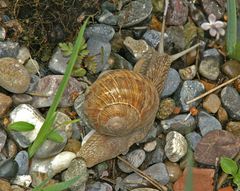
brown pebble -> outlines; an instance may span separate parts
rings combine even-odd
[[[240,122],[235,121],[237,122],[235,122],[231,121],[229,122],[228,122],[226,126],[226,130],[233,133],[235,135],[240,136]]]
[[[197,53],[196,49],[193,50],[186,55],[186,61],[187,65],[191,65],[194,64],[196,59]]]
[[[74,139],[69,139],[67,144],[66,145],[64,149],[64,151],[69,151],[75,153],[79,152],[80,148],[81,148],[81,144],[78,140]]]
[[[11,106],[12,106],[12,98],[2,93],[0,93],[0,117],[3,117],[5,114],[6,116],[6,114]]]
[[[159,107],[158,113],[157,114],[157,118],[160,119],[165,119],[169,117],[173,112],[175,108],[175,102],[174,100],[170,98],[165,98],[167,99],[164,99],[160,102]]]
[[[234,81],[234,86],[237,91],[240,92],[240,79],[238,77],[238,79]]]
[[[178,163],[174,163],[169,161],[166,161],[165,163],[168,173],[170,180],[170,182],[174,183],[177,179],[180,179],[178,178],[182,175],[182,171]]]
[[[17,153],[17,146],[13,140],[9,139],[8,140],[6,145],[6,149],[8,156],[8,158],[10,158],[14,157]]]
[[[201,84],[202,82],[204,86],[206,91],[208,91],[216,87],[216,84],[210,83],[206,81],[202,80],[200,80]]]
[[[4,180],[0,179],[0,191],[12,191],[10,183]]]
[[[221,124],[223,124],[227,122],[228,120],[228,115],[226,111],[223,107],[220,107],[217,113],[217,117]]]
[[[207,110],[208,112],[212,113],[216,113],[218,110],[221,104],[221,102],[219,98],[216,94],[211,94],[209,95],[204,99],[203,104],[203,108]]]
[[[231,61],[227,61],[224,65],[223,63],[222,68],[223,73],[227,75],[230,79],[231,78],[235,77],[240,74],[240,63],[238,61],[234,60],[229,60]]]

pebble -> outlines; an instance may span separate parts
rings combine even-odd
[[[220,70],[219,63],[216,59],[209,57],[204,59],[200,62],[199,69],[199,73],[204,77],[210,80],[216,80],[218,77],[220,73]]]
[[[9,91],[13,93],[22,93],[26,91],[29,86],[30,82],[30,76],[28,72],[24,67],[23,65],[19,64],[17,60],[13,58],[6,57],[4,58],[0,58],[0,86]]]
[[[88,179],[89,174],[88,171],[86,164],[81,158],[76,158],[78,159],[73,159],[70,164],[66,171],[62,174],[62,177],[63,181],[67,181],[77,176],[81,177],[75,182],[75,183],[70,186],[70,190],[73,191],[85,191],[86,183]]]
[[[31,163],[30,170],[30,174],[32,174],[34,172],[47,173],[49,178],[50,177],[54,176],[58,173],[68,168],[71,162],[76,156],[74,153],[66,151],[64,151],[60,153],[53,157],[51,157],[47,159],[39,159],[33,158]]]
[[[166,99],[161,100],[159,105],[159,109],[157,113],[157,116],[155,116],[159,119],[165,119],[169,117],[173,112],[175,108],[175,101],[173,99],[169,98],[164,98]]]
[[[147,143],[146,142],[143,149],[147,152],[150,152],[154,151],[157,145],[157,141],[155,140]]]
[[[158,163],[149,167],[145,170],[143,171],[145,174],[150,176],[161,184],[165,185],[166,184],[169,182],[169,177],[166,166],[164,163]],[[129,187],[132,183],[134,187],[138,184],[145,185],[147,185],[148,182],[144,179],[135,173],[129,175],[125,178],[124,178],[123,182],[129,185]]]
[[[31,103],[33,99],[31,95],[25,94],[14,94],[12,97],[14,107],[15,106],[17,106],[21,104],[31,104]]]
[[[168,12],[167,13],[166,20],[166,24],[169,25],[184,25],[186,23],[188,16],[188,8],[187,4],[184,3],[183,0],[173,0],[169,2]]]
[[[151,1],[147,0],[141,0],[137,1],[131,1],[125,6],[123,8],[120,12],[119,15],[118,25],[121,27],[128,27],[136,25],[143,21],[150,16],[153,8],[152,5]]]
[[[181,81],[180,77],[178,73],[175,69],[171,68],[169,69],[171,70],[169,70],[167,78],[164,85],[163,91],[161,95],[161,97],[166,97],[172,95],[177,89]]]
[[[48,64],[48,67],[53,73],[58,74],[64,74],[67,66],[67,62],[69,61],[69,56],[67,57],[65,57],[62,53],[61,49],[58,46],[54,52]]]
[[[38,83],[40,79],[40,77],[36,75],[31,75],[31,77],[29,87],[27,91],[27,93],[31,93],[35,90]]]
[[[11,139],[7,139],[7,143],[5,149],[6,149],[7,157],[8,158],[13,158],[17,153],[17,146],[15,142]]]
[[[201,101],[201,99],[197,101],[193,102],[189,104],[186,104],[186,102],[202,94],[205,90],[204,85],[200,82],[196,80],[186,80],[185,82],[184,80],[182,87],[180,89],[180,93],[176,96],[178,97],[183,111],[189,111],[190,108],[193,107],[197,106]]]
[[[109,11],[105,9],[105,10],[102,11],[101,15],[97,16],[97,19],[99,23],[101,23],[109,25],[117,25],[118,21],[118,16],[115,15]]]
[[[200,27],[202,23],[207,22],[207,21],[203,12],[198,8],[193,4],[195,3],[189,3],[189,10],[191,17],[198,27]]]
[[[194,151],[198,143],[201,139],[202,138],[201,135],[196,132],[191,132],[189,133],[185,136],[190,146]]]
[[[160,122],[161,126],[162,127],[164,132],[167,133],[171,131],[176,131],[184,135],[190,133],[188,132],[192,132],[195,128],[196,126],[196,122],[194,118],[195,117],[189,116],[186,121],[187,114],[179,114],[181,115],[177,115],[169,119],[163,120]]]
[[[233,87],[229,86],[228,86],[224,88],[223,88],[221,92],[221,100],[224,107],[228,113],[230,117],[236,120],[240,120],[240,96],[237,91]]]
[[[10,41],[0,41],[0,58],[7,57],[14,57],[14,58],[16,57],[18,53],[20,48],[19,43]]]
[[[40,79],[37,86],[37,87],[32,91],[42,95],[47,95],[47,97],[35,96],[33,98],[32,106],[36,108],[48,107],[51,106],[53,100],[59,84],[63,77],[62,75],[49,75]],[[59,105],[61,107],[65,107],[72,106],[74,102],[74,101],[71,97],[72,94],[76,92],[80,94],[85,90],[85,84],[78,81],[74,78],[70,78],[68,84],[68,86],[66,87]]]
[[[112,185],[107,184],[109,183],[102,182],[98,182],[98,181],[91,184],[88,184],[86,188],[86,191],[111,191],[113,190],[111,186]]]
[[[35,75],[33,74],[41,73],[39,72],[40,68],[40,67],[38,63],[35,59],[29,59],[25,65],[24,65],[27,70],[29,73],[30,74]]]
[[[167,41],[169,42],[168,44],[168,48],[165,50],[170,50],[173,48],[173,44],[176,50],[183,50],[185,47],[186,46],[184,38],[183,39],[184,33],[184,28],[181,26],[171,26],[167,28],[166,31],[168,37]]]
[[[9,110],[12,105],[12,99],[11,97],[6,95],[2,93],[0,93],[0,116],[1,118],[5,116]]]
[[[179,73],[182,80],[191,80],[196,76],[197,70],[196,65],[192,65],[185,68],[181,69],[179,69]]]
[[[145,138],[141,141],[138,143],[145,143],[149,141],[151,141],[156,138],[158,130],[158,124],[156,123],[154,123],[153,126],[148,133]]]
[[[64,149],[64,151],[68,151],[72,152],[76,154],[78,151],[79,153],[80,147],[81,149],[81,145],[80,141],[79,141],[75,139],[68,139],[68,141]]]
[[[209,95],[204,99],[203,104],[203,108],[209,112],[210,113],[216,113],[220,107],[221,105],[221,101],[219,97],[215,94],[214,95],[213,93]]]
[[[148,30],[144,33],[143,38],[148,44],[149,45],[152,47],[156,48],[160,42],[161,40],[161,32],[160,32],[156,30]],[[164,40],[167,40],[167,35],[168,34],[164,33]]]
[[[101,5],[101,9],[103,10],[107,10],[111,12],[112,12],[116,11],[117,7],[115,6],[117,5],[108,1],[104,1]]]
[[[146,157],[145,151],[141,149],[138,149],[134,150],[128,153],[128,154],[122,157],[126,160],[132,165],[137,168],[143,163]],[[133,172],[132,168],[131,168],[123,162],[122,161],[118,159],[117,163],[119,168],[124,172],[127,173]]]
[[[221,19],[223,16],[225,12],[225,1],[223,0],[214,0],[216,1],[208,0],[202,0],[202,2],[203,8],[207,15],[213,14],[215,15],[217,19]]]
[[[168,161],[167,161],[163,164],[165,164],[167,169],[170,180],[169,181],[173,183],[182,175],[182,171],[179,165],[179,164]]]
[[[89,51],[89,56],[94,56],[95,59],[94,59],[97,64],[96,67],[96,72],[98,73],[105,70],[109,68],[108,61],[109,55],[110,57],[111,49],[111,45],[109,42],[103,41],[102,42],[102,38],[98,38],[90,37],[87,42],[87,48]]]
[[[238,121],[231,121],[229,122],[228,122],[226,126],[226,130],[233,133],[235,135],[240,136],[240,122]]]
[[[15,185],[11,185],[11,189],[13,189],[10,191],[29,191],[31,190],[27,190],[19,186]]]
[[[166,144],[164,149],[167,157],[171,162],[175,162],[179,161],[182,157],[186,155],[188,146],[187,143],[186,139],[179,133],[175,131],[172,131],[168,133],[166,137]]]
[[[18,166],[17,162],[12,159],[7,159],[9,160],[0,161],[0,178],[4,178],[5,179],[10,180],[16,176],[18,171]]]
[[[10,133],[15,141],[17,142],[19,146],[23,148],[27,148],[35,139],[44,121],[44,119],[38,111],[30,105],[26,104],[22,104],[18,106],[10,113],[10,118],[11,122],[24,121],[32,124],[36,127],[32,130],[27,132],[24,132],[10,131]]]
[[[125,69],[132,70],[133,68],[133,67],[130,62],[129,62],[124,58],[118,54],[116,53],[111,53],[111,55],[109,57],[108,62],[110,69]]]
[[[202,136],[206,135],[209,132],[215,130],[221,130],[222,128],[222,126],[220,122],[213,116],[204,111],[200,111],[198,115],[198,126],[200,130]]]
[[[24,187],[29,187],[32,182],[32,179],[30,175],[20,175],[16,176],[12,182],[12,184],[18,185]]]
[[[228,120],[228,115],[226,111],[223,107],[220,107],[217,113],[217,117],[221,124],[225,124]]]
[[[14,160],[18,163],[19,168],[17,174],[18,175],[26,175],[28,174],[29,166],[29,160],[28,153],[26,151],[22,150],[23,151],[18,152]]]
[[[86,28],[84,35],[86,39],[90,38],[94,38],[101,39],[101,40],[106,42],[110,41],[113,37],[115,33],[115,32],[114,28],[108,25],[102,24],[96,24],[92,25],[90,27]]]
[[[3,149],[6,142],[7,136],[6,132],[0,128],[0,154],[2,150]]]
[[[236,77],[236,76],[240,74],[240,63],[238,61],[234,60],[230,60],[230,61],[225,62],[222,66],[221,68],[224,74],[228,76],[230,78]]]
[[[207,58],[211,58],[215,59],[220,63],[224,62],[223,61],[223,57],[216,48],[209,48],[211,49],[207,49],[203,51],[203,56],[202,54],[203,59]]]
[[[35,172],[31,172],[32,182],[31,186],[35,187],[42,183],[44,180],[48,179],[50,180],[47,182],[46,186],[47,185],[48,186],[53,184],[58,182],[54,179],[50,179],[46,173],[44,173],[33,171]]]
[[[24,46],[20,48],[17,56],[16,57],[18,61],[20,64],[24,64],[30,57],[31,59],[31,55],[29,49],[26,47]]]
[[[1,41],[5,40],[6,36],[6,32],[7,33],[5,28],[1,26],[0,27],[0,39]]]
[[[3,191],[12,191],[11,186],[9,182],[2,179],[0,179],[0,190]]]

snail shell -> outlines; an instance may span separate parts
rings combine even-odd
[[[85,98],[85,101],[83,106],[85,115],[86,115],[90,124],[98,133],[110,136],[124,136],[146,127],[146,125],[152,124],[155,118],[159,103],[159,95],[155,87],[152,82],[144,77],[140,74],[126,70],[113,70],[115,71],[110,71],[102,75],[91,87]]]

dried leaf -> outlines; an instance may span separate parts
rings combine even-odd
[[[216,158],[219,158],[223,156],[227,157],[232,158],[239,152],[240,148],[240,138],[239,138],[235,136],[231,133],[223,130],[215,130],[208,133],[201,139],[196,148],[194,155],[195,160],[198,162],[211,165],[214,165],[216,161]]]

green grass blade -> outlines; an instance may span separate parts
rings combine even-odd
[[[32,124],[24,121],[17,121],[19,122],[15,122],[8,125],[7,129],[11,131],[20,131],[18,132],[30,131],[34,129],[36,127]]]
[[[86,26],[88,22],[89,18],[84,22],[84,23],[79,32],[74,46],[73,51],[66,69],[65,73],[61,82],[58,88],[51,106],[48,111],[46,118],[39,132],[37,137],[34,142],[29,148],[28,150],[30,159],[47,138],[48,134],[51,130],[55,117],[53,117],[54,114],[61,100],[61,98],[67,85],[72,72],[72,70],[76,61],[78,57],[78,53],[81,47],[82,42],[84,39],[83,37]]]
[[[183,187],[185,187],[184,191],[192,191],[193,189],[193,175],[192,170],[193,162],[192,158],[193,160],[193,154],[191,149],[189,147],[189,150],[187,156],[187,176],[185,182],[185,186]]]
[[[64,139],[56,130],[52,130],[48,135],[47,138],[48,139],[55,142],[61,143],[65,140]]]

